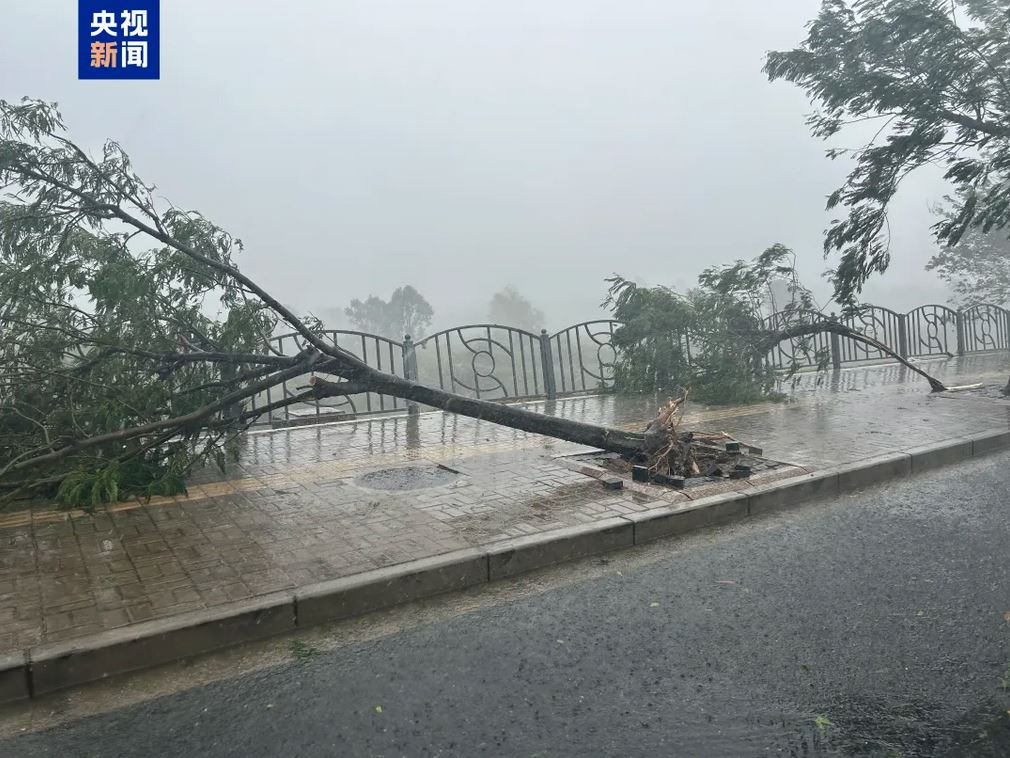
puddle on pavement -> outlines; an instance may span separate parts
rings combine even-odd
[[[415,465],[390,468],[366,473],[359,476],[354,480],[357,485],[371,489],[390,491],[401,491],[421,489],[442,486],[453,482],[460,476],[459,472],[444,466],[436,465]]]

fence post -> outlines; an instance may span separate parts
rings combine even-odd
[[[960,308],[956,313],[956,332],[957,356],[965,356],[965,341],[964,318],[964,313]]]
[[[550,338],[546,330],[542,328],[540,338],[540,348],[545,390],[547,399],[552,400],[557,398],[557,392],[554,372],[552,351],[550,343]]]
[[[235,364],[225,363],[220,367],[222,381],[229,384],[234,380],[237,375],[237,368]],[[242,412],[242,403],[239,401],[231,404],[224,408],[223,415],[225,420],[232,420],[241,416]],[[255,396],[251,399],[255,404]]]
[[[405,335],[402,347],[402,355],[404,378],[409,381],[415,382],[418,381],[418,374],[416,353],[415,346],[410,335]],[[419,406],[415,401],[407,400],[407,411],[408,415],[417,415],[419,412]]]
[[[898,314],[898,354],[904,359],[908,358],[907,314]]]
[[[832,331],[829,336],[829,348],[832,367],[835,371],[840,370],[841,366],[841,355],[839,335]],[[835,313],[831,313],[830,320],[836,322],[837,318]]]

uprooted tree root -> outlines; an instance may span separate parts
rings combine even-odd
[[[726,433],[708,433],[680,430],[687,393],[679,397],[671,399],[661,407],[655,419],[649,423],[645,431],[645,445],[641,451],[631,456],[622,456],[628,465],[647,466],[651,478],[664,475],[686,478],[720,476],[739,459],[733,454],[728,454],[724,448],[725,443],[736,441]]]
[[[691,431],[681,432],[680,427],[688,393],[671,399],[659,410],[656,418],[651,421],[645,431],[645,444],[641,452],[634,456],[634,464],[648,467],[651,476],[666,475],[688,478],[708,475],[701,464],[710,456],[700,455],[704,446],[706,453],[713,442],[726,440],[727,436],[700,433]]]
[[[638,458],[639,465],[646,465],[652,475],[663,474],[686,477],[697,476],[700,472],[693,450],[693,433],[680,433],[679,429],[687,397],[686,393],[679,397],[670,399],[659,411],[657,417],[650,422],[645,431],[646,441],[644,448]]]

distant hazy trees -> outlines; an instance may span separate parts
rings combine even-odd
[[[1010,302],[1010,244],[1005,231],[993,230],[987,233],[981,229],[974,227],[968,229],[955,245],[942,245],[927,264],[927,269],[935,271],[940,278],[945,281],[954,293],[954,300],[958,305],[966,307],[983,303],[1006,305]],[[946,221],[954,211],[955,201],[951,201],[939,211]]]
[[[544,326],[545,319],[543,311],[537,308],[514,287],[510,285],[493,295],[488,307],[488,321],[491,323],[515,327],[538,334]]]
[[[416,340],[424,336],[426,330],[431,324],[434,312],[432,306],[416,289],[409,285],[396,288],[388,301],[373,295],[364,300],[353,299],[344,312],[354,326],[361,331],[400,340],[407,334]]]

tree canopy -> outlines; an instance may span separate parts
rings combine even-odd
[[[168,416],[184,417],[212,407],[207,417],[228,407],[221,394],[221,363],[196,356],[259,352],[277,317],[269,306],[226,277],[242,244],[195,212],[172,208],[161,214],[153,209],[152,188],[133,174],[129,159],[116,142],[108,142],[95,160],[60,135],[63,126],[56,108],[29,100],[16,106],[0,102],[0,184],[5,190],[0,206],[0,319],[4,332],[0,347],[3,377],[0,381],[0,478],[16,479],[20,465],[40,458],[54,484],[70,500],[94,499],[116,499],[120,489],[152,494],[178,490],[195,452],[223,452],[217,444],[227,432],[205,436],[193,424],[165,437],[157,423]],[[115,435],[128,426],[151,426],[152,438],[115,439],[73,448],[71,440]],[[270,369],[269,357],[249,365],[237,359],[228,368],[252,379]],[[202,252],[189,256],[160,242],[169,237]],[[136,214],[127,221],[120,215],[128,203]],[[100,478],[87,475],[97,467],[105,471]]]
[[[794,50],[769,52],[764,68],[770,79],[791,81],[805,90],[818,110],[808,120],[814,136],[832,138],[858,123],[867,122],[875,132],[867,144],[853,149],[829,149],[830,157],[849,156],[855,163],[843,186],[829,195],[828,208],[845,209],[846,216],[833,221],[825,237],[825,252],[840,254],[833,275],[837,301],[851,308],[868,277],[887,268],[890,261],[887,210],[905,176],[926,164],[939,165],[956,190],[954,206],[933,228],[939,242],[954,246],[971,230],[985,234],[1005,228],[1010,220],[1010,53],[1010,10],[1005,3],[985,0],[824,0],[819,15],[809,24],[806,39]]]
[[[809,326],[826,320],[814,306],[809,292],[797,279],[792,251],[781,245],[774,245],[752,261],[707,268],[699,277],[699,286],[683,294],[661,285],[646,288],[617,275],[608,280],[610,289],[604,304],[622,324],[612,337],[619,356],[615,371],[615,386],[619,391],[640,392],[658,389],[679,392],[688,390],[695,400],[718,403],[751,402],[772,396],[776,388],[776,373],[764,358],[775,342],[772,330]],[[803,358],[812,358],[815,364],[826,365],[828,356],[819,352],[808,335],[797,335],[793,342],[794,372]],[[773,301],[780,322],[774,326],[767,322]]]

